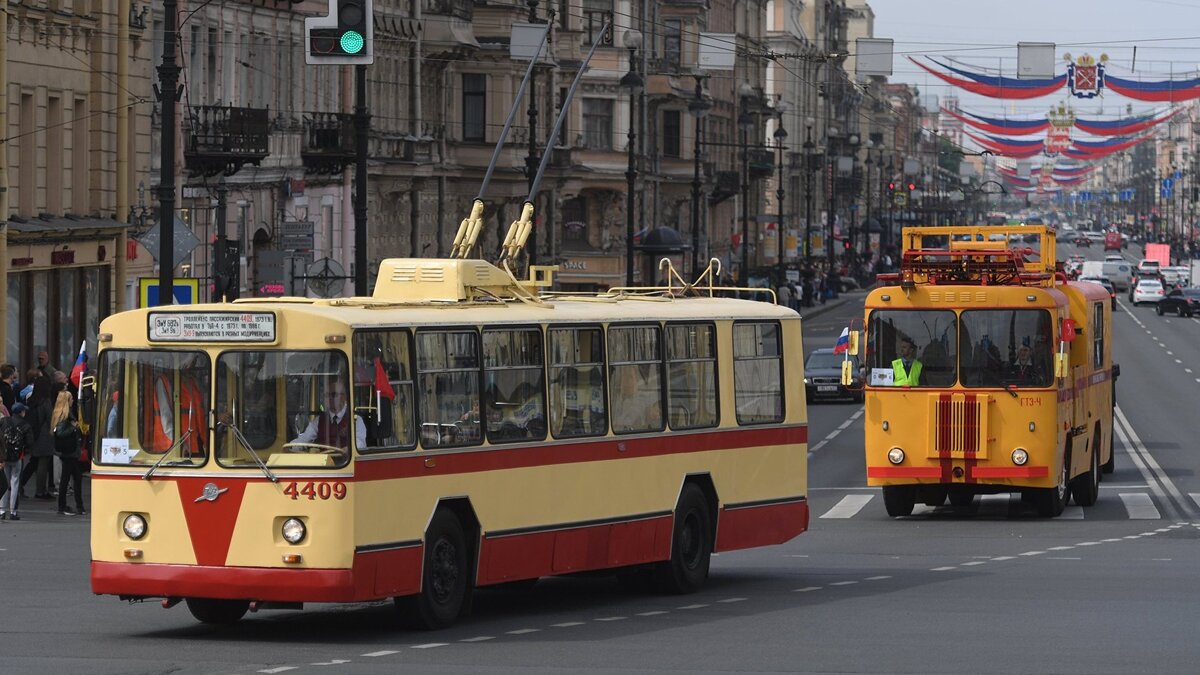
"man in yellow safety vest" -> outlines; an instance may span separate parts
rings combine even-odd
[[[918,386],[923,364],[916,357],[916,345],[910,337],[902,337],[899,344],[899,358],[892,361],[893,377],[893,386]]]

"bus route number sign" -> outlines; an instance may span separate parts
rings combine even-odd
[[[149,316],[149,342],[249,342],[272,343],[276,341],[275,314],[270,312],[152,312]]]

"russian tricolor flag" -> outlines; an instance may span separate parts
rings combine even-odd
[[[88,360],[88,356],[86,352],[86,340],[81,345],[77,358],[70,375],[70,381],[77,390],[80,385],[80,381],[86,369],[86,365]]]
[[[846,326],[837,339],[834,348],[834,354],[840,354],[848,351],[849,347],[849,330]]]

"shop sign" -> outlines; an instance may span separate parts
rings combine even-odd
[[[587,271],[587,262],[580,260],[581,261],[568,260],[563,263],[562,267],[566,270]]]
[[[63,265],[70,265],[75,263],[75,252],[71,250],[62,250],[60,251],[51,251],[51,264],[56,266]]]
[[[21,258],[12,258],[10,264],[11,267],[22,267],[29,266],[34,264],[34,257],[23,257]]]

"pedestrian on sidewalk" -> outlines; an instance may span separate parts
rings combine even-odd
[[[17,383],[17,369],[12,365],[7,363],[0,366],[0,398],[7,409],[11,412],[13,406],[16,402],[16,392],[15,387]]]
[[[53,463],[54,447],[51,422],[55,400],[51,378],[40,376],[34,380],[33,390],[29,397],[27,416],[33,431],[34,440],[21,475],[21,489],[36,474],[35,491],[34,498],[49,500],[54,498],[53,487],[50,480]]]
[[[0,444],[3,454],[3,469],[4,483],[7,487],[7,492],[0,497],[0,519],[21,520],[18,512],[20,493],[20,478],[22,471],[22,461],[24,456],[33,445],[34,439],[31,427],[25,418],[27,408],[24,403],[16,402],[13,407],[11,416],[0,419]]]
[[[79,461],[83,438],[77,421],[73,413],[73,396],[65,389],[58,392],[51,419],[55,454],[59,457],[61,464],[61,476],[58,486],[58,514],[63,515],[85,515],[82,494],[82,475]],[[69,483],[73,486],[76,509],[73,511],[65,505]]]

